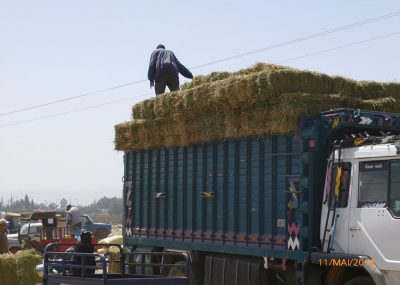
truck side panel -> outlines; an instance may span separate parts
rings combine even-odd
[[[293,216],[288,217],[289,185],[299,186],[301,167],[301,144],[292,136],[275,136],[253,137],[192,145],[183,147],[152,149],[125,153],[125,182],[132,184],[131,222],[128,226],[132,235],[125,239],[127,244],[140,244],[181,248],[199,248],[200,244],[203,250],[232,252],[232,249],[238,249],[243,254],[248,254],[247,249],[251,248],[254,256],[256,248],[287,251],[289,234],[288,226],[302,228],[302,215],[297,211],[293,211]],[[259,251],[259,255],[263,256],[263,251]]]

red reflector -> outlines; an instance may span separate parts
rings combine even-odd
[[[311,148],[315,148],[316,146],[316,141],[314,139],[310,139],[308,142],[308,147]]]

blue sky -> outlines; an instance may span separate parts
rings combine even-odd
[[[399,1],[285,1],[142,1],[46,0],[24,1],[0,0],[0,113],[6,112],[135,81],[146,79],[149,56],[157,44],[162,43],[173,50],[182,63],[190,67],[348,24],[379,16],[400,10]],[[152,91],[146,82],[38,109],[0,117],[0,126],[129,97],[131,100],[53,118],[0,128],[0,195],[6,199],[11,195],[21,197],[26,193],[37,201],[56,201],[64,197],[76,204],[85,204],[104,196],[119,196],[122,188],[121,179],[123,174],[122,153],[113,150],[114,125],[130,119],[131,106],[136,102],[154,95],[140,96]],[[290,66],[363,80],[399,81],[399,59],[400,35],[285,63]],[[321,50],[400,31],[400,15],[386,20],[268,51],[193,70],[194,75],[224,70],[232,71],[260,62],[272,63]]]

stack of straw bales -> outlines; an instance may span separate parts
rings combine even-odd
[[[108,264],[108,272],[113,273],[120,273],[121,269],[120,264],[121,266],[121,256],[119,248],[116,246],[109,246],[111,247],[102,246],[96,251],[101,254],[105,254],[108,258],[110,262]],[[99,241],[99,244],[117,244],[122,245],[123,243],[123,239],[122,235],[113,235],[115,236],[108,237]],[[124,248],[125,253],[127,250],[127,248]]]
[[[35,269],[36,265],[42,263],[42,257],[36,253],[35,250],[24,250],[16,253],[15,255],[11,254],[0,254],[0,284],[17,285],[33,285],[41,283],[41,277],[36,273]]]
[[[125,151],[159,147],[182,146],[190,144],[214,140],[268,134],[286,134],[296,132],[298,119],[301,115],[313,115],[326,110],[337,108],[357,108],[368,110],[395,112],[400,112],[400,84],[394,83],[383,83],[368,81],[357,81],[341,77],[333,77],[319,73],[299,70],[283,66],[264,64],[259,63],[252,67],[232,73],[222,72],[194,78],[192,82],[183,86],[181,91],[164,94],[134,105],[132,111],[133,120],[115,126],[116,133],[115,140],[116,149]]]

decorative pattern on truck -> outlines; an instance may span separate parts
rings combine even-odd
[[[125,196],[125,218],[126,216],[125,223],[125,235],[129,237],[130,236],[132,236],[132,229],[131,231],[132,225],[132,182],[125,182],[124,190]]]
[[[378,127],[381,129],[386,127],[391,129],[395,128],[400,129],[400,116],[396,116],[392,114],[380,112],[366,112],[358,110],[351,113],[350,110],[339,110],[335,113],[330,112],[322,117],[327,118],[327,123],[333,130],[344,125],[347,126],[359,126]]]
[[[289,210],[288,211],[288,232],[287,249],[291,251],[295,251],[300,250],[300,239],[299,241],[300,226],[295,220],[295,211],[299,206],[299,196],[300,192],[298,191],[296,186],[299,182],[299,177],[291,177],[287,180],[289,180],[289,187],[290,199],[288,205]]]
[[[292,250],[292,251],[301,249],[300,248],[300,244],[298,236],[300,232],[300,225],[297,225],[296,222],[292,222],[294,223],[288,224],[289,239],[288,237],[288,250]]]

